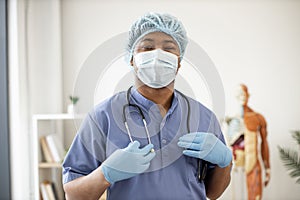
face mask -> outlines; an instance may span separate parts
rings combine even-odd
[[[175,79],[178,65],[178,57],[174,54],[164,51],[160,49],[156,49],[156,50],[138,53],[134,57],[134,61],[137,68],[137,76],[143,83],[152,88],[160,88],[165,87],[171,83]]]

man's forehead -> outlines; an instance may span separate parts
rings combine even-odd
[[[142,38],[141,38],[140,42],[155,42],[157,41],[165,43],[172,43],[177,44],[175,40],[169,35],[161,32],[153,32],[155,33],[150,33],[146,35]]]
[[[156,40],[157,39],[149,38],[145,38],[140,41],[141,42],[155,42]],[[174,40],[170,39],[163,39],[162,42],[167,43],[172,43],[176,44],[176,42]]]

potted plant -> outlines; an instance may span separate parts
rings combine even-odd
[[[279,146],[278,146],[280,157],[288,171],[290,171],[290,173],[289,173],[292,178],[296,178],[296,183],[300,184],[300,160],[299,155],[297,151],[289,148],[283,148]],[[300,131],[292,131],[292,136],[296,141],[300,148]]]
[[[69,98],[71,102],[72,103],[68,105],[68,109],[67,109],[69,114],[75,114],[76,112],[76,103],[78,102],[79,98],[80,97],[75,96],[71,96],[70,94]]]

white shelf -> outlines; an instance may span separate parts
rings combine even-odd
[[[33,120],[51,120],[60,119],[58,120],[63,119],[80,119],[84,118],[86,114],[76,114],[72,115],[74,114],[62,113],[58,113],[60,114],[39,114],[33,115]]]
[[[40,146],[39,141],[40,136],[46,134],[40,132],[40,128],[39,123],[50,123],[50,125],[59,124],[58,120],[59,121],[70,120],[79,120],[83,119],[87,115],[85,114],[74,114],[62,113],[59,113],[55,114],[36,114],[32,116],[32,138],[33,142],[32,151],[33,172],[34,170],[33,177],[34,188],[33,191],[34,199],[40,199],[39,187],[40,185],[40,179],[44,177],[39,173],[45,174],[49,173],[52,177],[53,174],[53,176],[57,175],[58,171],[62,171],[60,170],[55,170],[57,169],[61,169],[61,163],[57,163],[41,162],[41,158],[39,154],[40,150]],[[61,183],[56,182],[56,186],[58,187],[61,192],[59,192],[59,199],[62,198],[63,194],[62,187]],[[59,178],[57,180],[61,181],[61,178]],[[46,171],[44,170],[49,170],[51,171]],[[45,133],[48,134],[50,133]]]
[[[46,162],[43,162],[39,163],[39,168],[61,168],[62,167],[62,163],[52,163]]]

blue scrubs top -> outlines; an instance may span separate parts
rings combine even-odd
[[[149,169],[145,172],[132,178],[120,181],[113,184],[107,189],[107,199],[138,200],[142,199],[146,200],[155,199],[173,200],[180,199],[206,199],[206,195],[204,182],[199,181],[197,177],[198,164],[197,159],[186,156],[182,154],[183,149],[177,146],[178,138],[181,136],[188,133],[187,127],[188,105],[186,100],[175,89],[173,97],[172,104],[166,115],[162,118],[158,106],[153,102],[145,98],[133,87],[130,97],[130,103],[138,105],[141,109],[146,119],[150,135],[156,154],[155,158],[151,162]],[[83,176],[87,175],[100,166],[102,162],[112,154],[117,149],[126,147],[130,142],[123,120],[123,108],[127,101],[126,92],[120,92],[96,106],[87,116],[83,122],[67,154],[63,163],[63,184]],[[188,97],[189,104],[191,109],[189,122],[190,132],[209,132],[214,133],[224,144],[225,142],[217,118],[212,112],[200,103]],[[125,108],[125,114],[133,140],[138,140],[142,147],[148,144],[148,140],[142,120],[137,108],[131,106]],[[210,164],[207,170],[212,170],[215,166]]]

